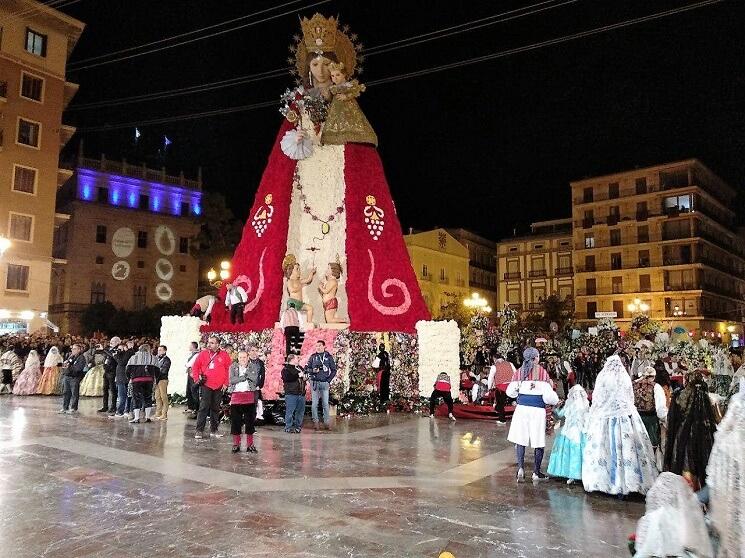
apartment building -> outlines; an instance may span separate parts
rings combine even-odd
[[[447,232],[455,238],[469,250],[469,283],[471,288],[479,292],[492,308],[496,308],[497,297],[496,250],[496,242],[487,239],[465,229],[460,228],[454,229],[448,227]]]
[[[735,190],[698,160],[691,159],[571,182],[574,262],[574,287],[576,315],[586,323],[593,323],[597,312],[614,312],[622,326],[629,323],[633,314],[643,307],[653,319],[664,321],[668,326],[681,325],[700,335],[734,332],[742,333],[742,319],[745,314],[745,241],[735,228]]]
[[[404,235],[404,240],[425,301],[432,315],[437,317],[442,307],[453,301],[461,302],[472,293],[469,289],[469,250],[443,228],[437,228],[432,230]]]
[[[65,331],[76,333],[80,331],[80,315],[89,304],[107,301],[124,310],[138,310],[162,302],[195,300],[200,264],[190,247],[200,228],[196,220],[202,210],[202,187],[201,176],[194,180],[167,175],[164,170],[109,160],[84,158],[81,152],[73,176],[61,189],[58,201],[59,211],[69,217],[55,235],[54,257],[67,264],[54,266],[52,285],[52,304],[49,311],[50,318]]]
[[[504,239],[497,244],[497,307],[502,308],[506,303],[521,312],[540,312],[542,300],[551,295],[556,295],[563,299],[573,298],[572,218],[531,223],[531,234]]]
[[[0,5],[0,235],[8,238],[12,244],[0,257],[0,333],[35,330],[50,325],[47,319],[51,271],[54,259],[52,253],[54,229],[67,218],[56,214],[55,203],[57,189],[72,173],[59,165],[59,153],[76,130],[61,123],[62,113],[77,92],[78,86],[66,80],[66,63],[84,29],[84,24],[40,2],[33,0],[4,0]]]

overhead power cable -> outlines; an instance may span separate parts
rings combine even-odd
[[[299,10],[290,10],[284,12],[229,28],[220,30],[215,32],[155,48],[131,54],[89,64],[78,66],[82,61],[68,66],[68,70],[73,71],[79,71],[110,64],[173,48],[183,45],[203,40],[262,23],[288,15],[296,13]],[[300,11],[330,2],[332,0],[320,0],[299,8]],[[252,17],[258,14],[278,8],[276,6],[244,17]],[[191,34],[203,30],[208,28],[205,28],[188,33]],[[295,3],[300,0],[296,0],[288,3]],[[171,39],[164,39],[156,42],[160,42]],[[214,26],[219,26],[223,24],[217,24]],[[285,6],[287,4],[283,4],[279,6]]]
[[[566,0],[556,5],[556,0],[547,0],[532,5],[441,29],[420,34],[364,49],[363,54],[368,56],[414,45],[469,31],[483,27],[538,13],[576,2],[580,0]],[[186,95],[241,85],[263,79],[268,79],[286,75],[288,71],[284,68],[277,69],[255,74],[251,74],[235,78],[146,94],[75,105],[68,108],[68,112],[112,106],[117,106]]]
[[[592,29],[489,54],[411,72],[396,75],[368,82],[366,86],[376,86],[479,63],[554,45],[564,43],[647,22],[694,10],[724,2],[724,0],[704,0],[692,4],[626,20]],[[267,101],[252,104],[161,118],[98,126],[79,128],[81,132],[103,131],[155,124],[162,124],[246,111],[272,106],[277,106],[278,101]]]

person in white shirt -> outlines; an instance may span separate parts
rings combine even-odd
[[[247,301],[247,294],[244,288],[235,284],[229,283],[226,285],[225,304],[230,312],[230,318],[231,324],[235,324],[236,320],[240,324],[244,324],[244,308]]]
[[[523,353],[524,361],[520,369],[516,371],[515,378],[509,385],[507,389],[507,396],[517,400],[508,436],[508,440],[516,445],[517,465],[517,482],[522,482],[524,478],[524,459],[526,447],[530,445],[534,448],[534,468],[532,478],[533,482],[549,479],[540,469],[544,453],[546,428],[546,406],[552,406],[557,404],[559,400],[546,371],[539,364],[539,351],[532,347],[527,347]]]

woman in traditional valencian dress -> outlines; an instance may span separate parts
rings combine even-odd
[[[39,357],[37,351],[31,350],[27,357],[24,368],[15,383],[13,390],[13,395],[31,395],[35,394],[42,374]]]
[[[64,362],[62,356],[56,346],[52,346],[45,357],[43,373],[37,388],[37,393],[44,395],[61,395],[61,370],[60,365]]]
[[[558,397],[554,390],[548,374],[539,363],[539,351],[531,346],[523,351],[523,364],[516,372],[506,391],[508,397],[517,399],[507,439],[516,445],[517,469],[516,482],[524,481],[524,459],[527,446],[534,447],[534,464],[532,481],[542,481],[549,478],[540,470],[544,454],[546,429],[546,406],[557,405]]]
[[[338,329],[348,324],[353,331],[391,331],[415,333],[415,323],[430,317],[410,262],[390,192],[376,148],[377,138],[355,99],[364,88],[355,79],[359,72],[356,36],[338,27],[336,18],[317,15],[301,19],[302,35],[296,35],[291,61],[298,86],[283,95],[281,113],[285,118],[272,150],[240,242],[232,259],[233,282],[242,286],[247,294],[244,323],[231,324],[225,309],[216,305],[211,324],[204,329],[215,331],[256,331],[274,327],[283,311],[290,303],[307,323],[307,307],[313,308],[312,316],[324,316],[323,273],[313,273],[335,263],[347,272],[337,282],[334,307],[339,324],[320,324]],[[296,258],[299,276],[310,279],[298,289],[287,289],[281,265],[286,256]],[[337,85],[331,79],[330,65],[335,65]]]
[[[102,350],[102,346],[99,346],[94,354],[93,361],[94,366],[87,372],[80,384],[80,396],[99,397],[103,396],[103,387],[105,370],[103,364],[105,356]]]
[[[584,388],[578,384],[570,389],[566,400],[563,406],[555,410],[555,414],[564,422],[558,433],[553,445],[547,472],[552,477],[567,478],[567,484],[572,484],[577,480],[582,480],[582,459],[586,438],[585,433],[587,417],[589,413],[589,403],[587,394]]]
[[[588,417],[585,450],[583,454],[582,479],[585,490],[589,492],[597,491],[615,495],[626,495],[632,492],[646,494],[658,475],[652,445],[644,424],[634,405],[634,396],[631,378],[617,354],[607,359],[603,368],[597,377],[592,397],[592,404]]]

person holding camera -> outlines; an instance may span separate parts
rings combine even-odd
[[[330,384],[337,372],[335,360],[331,354],[326,350],[324,340],[318,340],[316,344],[316,352],[311,355],[305,367],[307,373],[311,381],[312,411],[312,417],[315,429],[320,430],[318,414],[318,406],[319,398],[322,402],[323,408],[324,429],[330,430],[329,401],[329,394]]]
[[[200,385],[200,398],[195,435],[195,439],[203,439],[208,413],[210,417],[210,435],[216,437],[222,437],[222,434],[218,433],[220,407],[223,389],[227,388],[229,381],[229,371],[232,361],[228,353],[220,348],[220,342],[218,337],[213,335],[209,337],[206,349],[201,351],[192,365],[192,377],[196,385]]]

